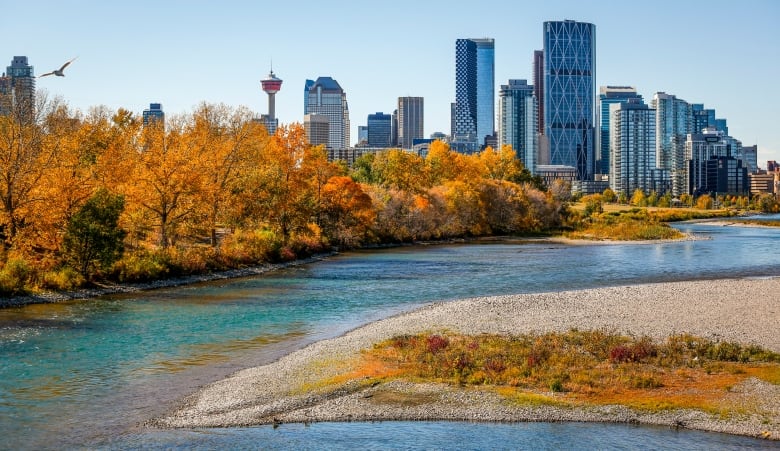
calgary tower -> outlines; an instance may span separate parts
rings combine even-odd
[[[268,94],[268,114],[264,116],[265,124],[269,134],[274,134],[278,125],[278,122],[275,116],[275,94],[281,90],[282,80],[276,77],[272,69],[271,70],[267,78],[261,81],[262,89],[264,92]]]

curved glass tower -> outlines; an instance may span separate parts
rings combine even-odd
[[[594,131],[596,81],[595,64],[596,53],[594,24],[566,20],[544,22],[544,103],[545,133],[549,140],[551,165],[562,165],[575,167],[579,180],[590,180],[595,172]]]
[[[494,39],[486,38],[482,39],[456,39],[456,100],[455,104],[454,139],[456,149],[469,153],[476,151],[483,145],[487,136],[492,136],[495,131],[495,110]]]

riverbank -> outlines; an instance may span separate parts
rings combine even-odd
[[[255,276],[279,269],[313,263],[338,254],[338,252],[330,252],[313,256],[308,258],[281,263],[268,263],[242,268],[198,274],[139,283],[103,283],[98,286],[70,291],[61,291],[57,292],[49,291],[36,294],[10,297],[0,297],[0,308],[21,306],[31,304],[49,303],[92,298],[114,294],[129,293],[182,286],[215,281]]]
[[[780,292],[780,278],[665,283],[572,291],[479,298],[430,305],[421,309],[364,326],[338,338],[315,343],[272,364],[239,372],[226,379],[210,385],[185,400],[175,411],[149,423],[158,427],[199,427],[240,426],[291,422],[409,420],[518,421],[600,421],[656,424],[768,438],[780,440],[780,387],[754,378],[749,379],[722,394],[748,414],[719,415],[696,410],[639,411],[618,405],[600,406],[570,406],[544,401],[530,394],[521,401],[510,402],[495,390],[459,387],[436,383],[399,381],[367,383],[359,379],[336,384],[328,381],[346,372],[364,350],[383,340],[399,335],[436,331],[449,331],[472,335],[485,333],[507,335],[535,332],[599,329],[663,339],[672,334],[686,332],[709,339],[755,344],[780,353],[780,308],[770,293]],[[555,399],[556,394],[546,392],[543,397]]]

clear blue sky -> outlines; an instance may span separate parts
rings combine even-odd
[[[504,83],[510,78],[532,79],[532,51],[542,47],[542,23],[547,20],[573,19],[597,24],[597,84],[635,85],[648,101],[657,90],[716,109],[717,117],[728,119],[730,134],[748,145],[759,144],[759,166],[765,167],[767,159],[780,160],[780,85],[780,1],[768,0],[584,1],[546,1],[524,2],[480,0],[471,3],[433,0],[363,2],[297,0],[273,2],[176,0],[119,2],[42,0],[5,2],[0,19],[0,68],[4,69],[15,55],[27,55],[37,74],[48,72],[74,56],[79,57],[66,71],[66,78],[48,77],[38,80],[38,89],[63,98],[73,108],[85,112],[92,106],[122,107],[139,113],[151,102],[161,102],[167,115],[191,112],[201,101],[246,106],[259,114],[267,111],[267,100],[258,82],[267,75],[270,63],[284,83],[277,97],[277,116],[282,123],[302,121],[304,79],[332,75],[348,93],[353,142],[367,115],[379,111],[391,113],[399,96],[425,97],[425,135],[437,131],[449,132],[450,104],[454,99],[454,55],[456,38],[493,37],[496,43],[496,85]]]

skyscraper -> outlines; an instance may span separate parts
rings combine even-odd
[[[327,116],[329,121],[329,132],[328,147],[332,149],[345,149],[349,147],[350,141],[350,126],[349,113],[346,94],[337,81],[330,77],[319,77],[310,87],[305,105],[306,109],[305,114],[321,114]],[[310,85],[307,80],[306,86]]]
[[[11,65],[6,67],[6,72],[0,80],[0,95],[4,98],[0,103],[0,113],[5,114],[10,113],[10,109],[14,107],[19,108],[19,113],[30,114],[34,113],[35,101],[35,79],[33,66],[28,64],[28,58],[25,56],[14,56],[12,60]]]
[[[367,141],[369,147],[386,148],[391,147],[392,127],[392,116],[378,111],[377,113],[368,115],[367,122]]]
[[[702,133],[705,128],[714,128],[716,127],[715,109],[705,109],[703,104],[691,104],[692,124],[692,129],[691,133]]]
[[[495,94],[494,63],[494,40],[489,38],[482,39],[456,39],[456,102],[455,123],[453,141],[454,146],[457,150],[469,153],[476,151],[484,144],[486,137],[493,135],[495,131],[494,122],[495,109],[494,100]]]
[[[541,49],[534,51],[533,68],[533,88],[537,103],[538,115],[537,121],[538,121],[537,129],[539,133],[544,134],[545,131],[544,120],[544,53]]]
[[[597,166],[596,171],[602,174],[610,174],[610,105],[616,103],[624,102],[630,99],[642,99],[642,96],[638,94],[635,87],[625,86],[602,86],[600,89],[599,102],[600,107],[599,124],[599,132],[597,138],[599,153],[598,158],[599,162]]]
[[[544,59],[544,114],[545,134],[549,140],[550,160],[551,165],[575,166],[579,180],[589,180],[593,174],[595,168],[594,141],[596,44],[595,25],[588,23],[566,20],[545,22],[543,31],[544,43],[543,55]]]
[[[398,97],[398,103],[397,114],[398,126],[397,145],[404,149],[411,149],[413,146],[413,140],[424,138],[424,97]]]
[[[500,85],[499,96],[498,146],[502,147],[507,144],[512,146],[517,156],[532,173],[536,171],[538,147],[537,132],[537,105],[534,93],[534,87],[527,84],[527,80],[514,80],[510,79],[507,85]]]
[[[161,103],[150,103],[149,108],[144,110],[142,114],[143,122],[144,126],[147,126],[151,123],[156,122],[160,124],[160,125],[164,125],[164,113],[162,109]]]
[[[688,191],[686,179],[688,167],[685,156],[685,147],[686,135],[692,132],[692,118],[690,105],[684,100],[663,92],[659,92],[654,95],[651,106],[656,110],[656,155],[658,167],[669,171],[672,183],[672,195],[678,196]]]
[[[304,129],[308,140],[311,145],[323,145],[327,146],[329,137],[329,121],[327,116],[318,114],[306,114],[304,117]]]
[[[655,135],[656,113],[654,109],[650,109],[638,96],[621,102],[615,102],[610,105],[610,136],[609,140],[611,148],[610,188],[617,193],[623,193],[630,197],[636,189],[642,189],[646,194],[654,189],[653,180],[656,168]]]

